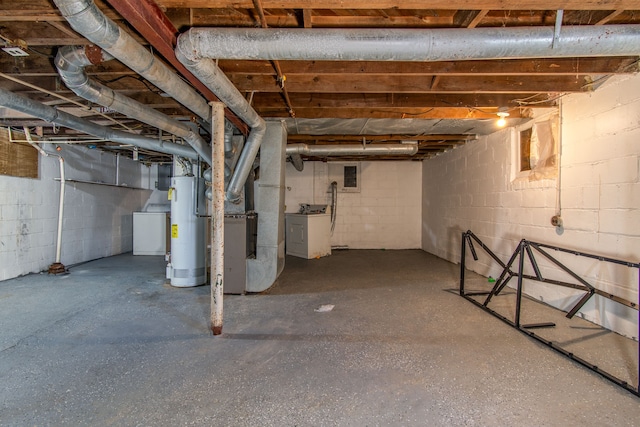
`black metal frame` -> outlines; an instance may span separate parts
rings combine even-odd
[[[580,310],[593,295],[599,295],[631,308],[638,310],[640,302],[633,302],[596,288],[590,284],[543,249],[548,249],[638,269],[638,283],[640,288],[640,264],[576,251],[522,239],[506,264],[472,232],[469,230],[462,233],[462,238],[460,268],[460,295],[518,330],[599,374],[636,395],[640,397],[640,390],[627,382],[618,378],[550,341],[534,333],[530,329],[556,326],[551,322],[521,325],[520,319],[523,283],[523,279],[527,279],[560,286],[581,290],[585,292],[584,296],[567,312],[566,317],[570,319]],[[466,251],[468,247],[474,260],[479,260],[473,243],[474,241],[498,264],[502,267],[502,271],[490,292],[465,290]],[[517,278],[516,293],[516,304],[514,321],[487,307],[492,298],[500,293],[514,276]],[[543,278],[535,258],[534,250],[540,254],[560,269],[568,274],[579,283],[575,283]],[[529,260],[535,275],[524,274],[524,265],[525,255]],[[636,380],[640,382],[640,343],[638,343],[639,366]],[[479,302],[471,296],[486,295],[484,302]],[[517,271],[512,270],[513,263],[518,259],[518,267]],[[640,324],[638,335],[640,340]]]

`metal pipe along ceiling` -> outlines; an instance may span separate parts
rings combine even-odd
[[[188,125],[173,119],[143,104],[116,92],[109,88],[89,78],[84,69],[87,66],[112,59],[111,55],[107,54],[99,48],[88,46],[64,46],[58,50],[55,61],[56,66],[60,75],[66,86],[79,96],[90,101],[119,112],[127,116],[158,128],[182,138],[190,144],[194,149],[208,164],[212,164],[211,150],[203,139],[190,129]]]
[[[91,0],[54,0],[62,15],[69,23],[73,29],[106,51],[159,88],[207,122],[210,120],[208,103],[205,99],[153,55],[150,51],[136,41],[103,13]]]
[[[56,123],[62,126],[74,129],[103,139],[126,144],[130,144],[138,147],[163,153],[181,156],[196,160],[199,156],[191,147],[174,143],[160,141],[101,126],[86,120],[56,109],[25,97],[0,88],[0,105],[41,119],[51,123]]]
[[[290,144],[286,146],[286,155],[302,155],[318,157],[343,156],[350,155],[415,155],[418,150],[417,144],[373,144],[364,146],[357,144],[331,145],[315,145],[311,146],[307,144]]]
[[[563,26],[558,42],[554,45],[554,27],[447,29],[270,29],[254,28],[192,28],[180,37],[189,37],[189,43],[196,55],[209,58],[255,60],[313,60],[430,61],[519,58],[636,55],[640,53],[640,25],[610,25],[606,26]]]

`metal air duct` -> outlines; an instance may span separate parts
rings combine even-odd
[[[160,61],[146,48],[136,41],[103,13],[91,0],[54,0],[54,2],[73,29],[126,65],[149,81],[207,122],[209,122],[209,105],[205,99]]]
[[[0,105],[35,117],[89,134],[106,140],[133,145],[138,147],[163,153],[181,156],[196,160],[199,156],[191,147],[174,143],[160,141],[101,126],[86,120],[56,109],[25,97],[0,88]]]
[[[179,36],[175,53],[179,61],[217,96],[232,111],[251,128],[249,135],[227,188],[226,199],[232,202],[238,202],[246,180],[252,168],[266,130],[266,123],[257,113],[217,65],[214,61],[203,56],[190,44],[190,37]]]
[[[375,156],[394,155],[415,155],[418,150],[418,144],[372,144],[364,146],[360,144],[328,145],[311,145],[302,144],[290,144],[286,146],[286,154],[292,156],[297,155],[301,155],[317,157],[346,156],[351,155],[358,156],[377,155]]]
[[[184,139],[208,164],[212,164],[211,150],[206,142],[198,135],[190,129],[188,125],[173,119],[145,105],[118,93],[107,87],[89,78],[84,69],[84,67],[113,59],[113,57],[95,46],[64,46],[59,49],[55,59],[55,65],[66,86],[79,96],[90,101],[119,112],[127,116],[163,130]]]
[[[586,26],[564,26],[555,44],[553,27],[484,28],[464,29],[328,29],[192,28],[180,37],[189,39],[189,44],[198,55],[209,58],[253,60],[327,60],[354,61],[358,60],[381,61],[430,61],[523,58],[549,58],[558,57],[638,55],[640,51],[640,25],[624,25]]]

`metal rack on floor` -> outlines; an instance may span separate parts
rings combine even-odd
[[[566,318],[571,319],[595,294],[637,311],[640,304],[597,288],[572,270],[546,250],[551,250],[608,263],[619,265],[638,270],[638,282],[640,286],[640,263],[631,262],[577,251],[522,239],[506,264],[471,231],[462,232],[459,292],[461,296],[472,302],[477,306],[492,314],[511,326],[562,354],[594,371],[636,395],[640,396],[638,384],[640,380],[640,346],[637,342],[638,363],[635,381],[636,386],[604,370],[600,367],[578,356],[555,342],[546,339],[532,331],[532,329],[556,327],[555,323],[549,322],[522,324],[521,320],[523,292],[523,280],[530,280],[552,285],[583,291],[584,293],[567,313]],[[503,269],[490,291],[470,291],[465,289],[466,253],[468,248],[475,262],[479,259],[475,248],[474,242]],[[513,319],[508,318],[488,306],[492,299],[500,294],[514,276],[517,281],[515,311]],[[541,256],[549,262],[575,280],[574,282],[544,278],[535,255]],[[525,274],[525,258],[529,261],[529,267],[533,274]],[[473,296],[487,296],[482,302]],[[512,269],[517,259],[517,269]],[[637,336],[640,337],[640,329]]]

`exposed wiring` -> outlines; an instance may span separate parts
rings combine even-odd
[[[534,105],[547,103],[555,101],[560,99],[568,95],[568,93],[563,93],[553,98],[549,98],[541,100],[535,101],[525,101],[528,99],[532,99],[536,96],[543,95],[545,94],[537,94],[527,98],[524,98],[524,100],[513,100],[516,102],[521,106]]]
[[[108,80],[106,80],[95,77],[94,78],[101,83],[106,84],[113,83],[126,78],[131,78],[140,82],[144,84],[149,91],[158,94],[162,92],[156,88],[152,86],[143,78],[139,76],[137,77],[133,75],[124,75]]]
[[[55,57],[54,55],[45,53],[38,50],[30,46],[27,48],[34,53],[43,57],[49,58],[50,59],[54,59]]]

